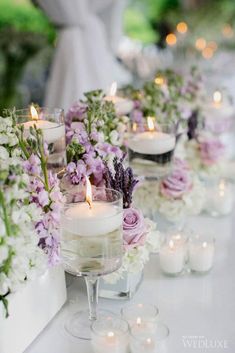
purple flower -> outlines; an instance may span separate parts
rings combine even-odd
[[[70,162],[67,167],[67,170],[69,178],[70,179],[72,184],[78,184],[83,181],[85,175],[87,175],[86,165],[83,160],[79,160],[77,163],[77,164],[73,162]]]
[[[143,215],[140,210],[139,210],[132,208],[126,208],[128,209],[124,209],[123,218],[123,230],[124,248],[127,250],[140,245],[144,245],[146,239],[147,229]]]
[[[87,105],[80,102],[76,102],[69,110],[66,116],[66,121],[71,122],[74,120],[75,121],[83,121],[86,114],[87,109]]]
[[[43,207],[47,205],[48,205],[49,201],[49,199],[48,192],[45,190],[43,190],[39,192],[38,195],[38,202],[41,207]]]
[[[205,140],[200,141],[199,146],[200,153],[202,160],[203,163],[208,166],[212,165],[218,162],[224,154],[225,152],[225,147],[223,143],[218,139],[212,137],[212,138]]]
[[[40,175],[41,171],[41,166],[40,159],[34,154],[32,154],[29,159],[23,162],[23,166],[26,172],[31,175]]]
[[[192,189],[192,182],[190,176],[188,168],[187,163],[178,159],[177,159],[175,164],[173,170],[172,174],[163,180],[160,185],[160,191],[164,196],[177,199],[182,197],[182,195]]]

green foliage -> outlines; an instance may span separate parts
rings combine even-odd
[[[28,32],[40,34],[47,38],[49,42],[53,42],[55,38],[55,31],[53,27],[49,22],[46,16],[42,12],[27,1],[20,2],[15,0],[0,0],[0,31],[6,28],[12,28],[18,32]]]
[[[157,40],[157,34],[152,28],[149,21],[148,20],[145,15],[140,9],[136,8],[129,8],[125,11],[124,18],[124,27],[125,33],[126,33],[132,38],[136,40],[142,41],[144,43],[149,43],[153,42]]]

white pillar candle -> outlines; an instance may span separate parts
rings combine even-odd
[[[25,137],[28,137],[30,128],[36,125],[37,128],[42,130],[43,135],[44,139],[48,144],[53,143],[57,141],[64,136],[65,136],[65,128],[64,124],[60,124],[53,122],[45,120],[37,119],[39,120],[33,120],[23,123],[24,127],[24,128]]]
[[[199,242],[191,242],[189,246],[189,266],[192,271],[201,272],[205,272],[209,271],[212,267],[214,258],[214,243],[205,241],[201,243]]]
[[[184,247],[180,245],[175,244],[173,240],[170,240],[170,241],[164,244],[161,248],[159,253],[160,257],[160,266],[164,273],[174,275],[181,273],[184,267],[185,258],[185,254]]]
[[[89,207],[88,202],[80,202],[72,206],[66,210],[63,218],[62,219],[62,223],[63,229],[67,230],[68,232],[82,236],[98,236],[108,234],[121,227],[123,219],[122,218],[122,214],[119,209],[115,206],[107,202],[97,201],[92,201],[92,207]]]
[[[176,140],[175,141],[175,136],[166,133],[154,131],[145,131],[147,132],[133,134],[129,139],[127,144],[129,148],[135,152],[143,154],[147,154],[156,155],[165,153],[173,150],[174,149]]]
[[[233,191],[230,184],[229,183],[224,181],[225,180],[220,180],[219,184],[213,185],[207,189],[207,198],[205,207],[207,212],[214,216],[225,215],[226,215],[230,214],[233,208],[234,202],[234,196]]]

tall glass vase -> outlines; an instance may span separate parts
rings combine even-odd
[[[70,190],[66,195],[66,202],[62,214],[62,255],[65,269],[72,275],[84,277],[86,281],[89,311],[81,311],[73,314],[65,324],[66,330],[73,336],[84,339],[90,339],[90,328],[91,324],[97,317],[98,287],[99,277],[115,271],[121,266],[122,260],[122,222],[123,218],[122,211],[122,195],[114,190],[110,189],[94,187],[92,191],[92,199],[88,200],[84,188],[77,188]]]

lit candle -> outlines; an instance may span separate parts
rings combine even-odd
[[[131,109],[132,111],[134,105],[132,101],[128,99],[123,98],[116,95],[117,87],[117,83],[115,82],[113,82],[111,86],[109,95],[105,96],[104,100],[113,102],[114,106],[115,106],[115,110],[118,115],[125,115],[131,112]]]
[[[160,266],[163,272],[170,275],[176,275],[181,273],[184,267],[185,259],[185,251],[183,246],[179,244],[178,245],[171,239],[168,243],[168,241],[164,244],[161,246],[159,254],[160,256]]]
[[[65,128],[64,124],[59,124],[55,122],[48,121],[48,120],[39,119],[38,113],[36,109],[32,104],[30,108],[31,117],[32,119],[28,121],[23,123],[24,127],[24,131],[25,137],[28,137],[30,128],[36,126],[36,128],[41,129],[43,134],[44,139],[48,144],[53,143],[59,140],[65,136]]]
[[[118,353],[127,353],[128,349],[128,325],[125,321],[118,318],[113,317],[103,318],[99,319],[92,324],[92,348],[95,353],[111,353],[109,352]]]
[[[187,23],[183,22],[180,22],[178,23],[176,28],[179,33],[182,34],[186,34],[188,30],[188,26]]]
[[[170,134],[155,130],[154,121],[153,117],[148,117],[147,120],[148,127],[148,131],[133,134],[130,138],[127,143],[128,147],[135,152],[142,154],[146,154],[155,155],[163,154],[174,150],[176,141],[175,136]]]
[[[90,181],[86,177],[87,183],[86,202],[79,202],[75,204],[66,210],[65,215],[62,220],[63,224],[62,225],[65,230],[73,234],[84,236],[98,236],[107,234],[112,232],[122,226],[122,214],[119,209],[115,206],[108,202],[96,201],[92,201],[92,191]]]
[[[213,127],[213,125],[217,124],[221,125],[221,121],[222,121],[229,118],[233,115],[234,110],[232,105],[227,101],[229,100],[224,100],[224,98],[221,91],[217,90],[216,89],[213,93],[212,100],[205,106],[204,110],[208,125]]]
[[[234,202],[234,196],[233,191],[230,184],[224,180],[223,179],[217,184],[213,185],[207,189],[207,195],[205,208],[207,212],[214,216],[227,215],[231,213],[233,208]]]
[[[129,323],[130,327],[133,327],[142,331],[147,329],[149,332],[154,330],[155,329],[155,325],[158,317],[159,311],[157,307],[153,305],[149,304],[138,303],[138,304],[129,305],[121,310],[122,317]]]
[[[212,268],[214,257],[214,241],[212,240],[206,240],[202,239],[198,236],[194,238],[196,239],[191,239],[189,246],[189,266],[192,271],[201,273],[206,272],[207,272]]]

